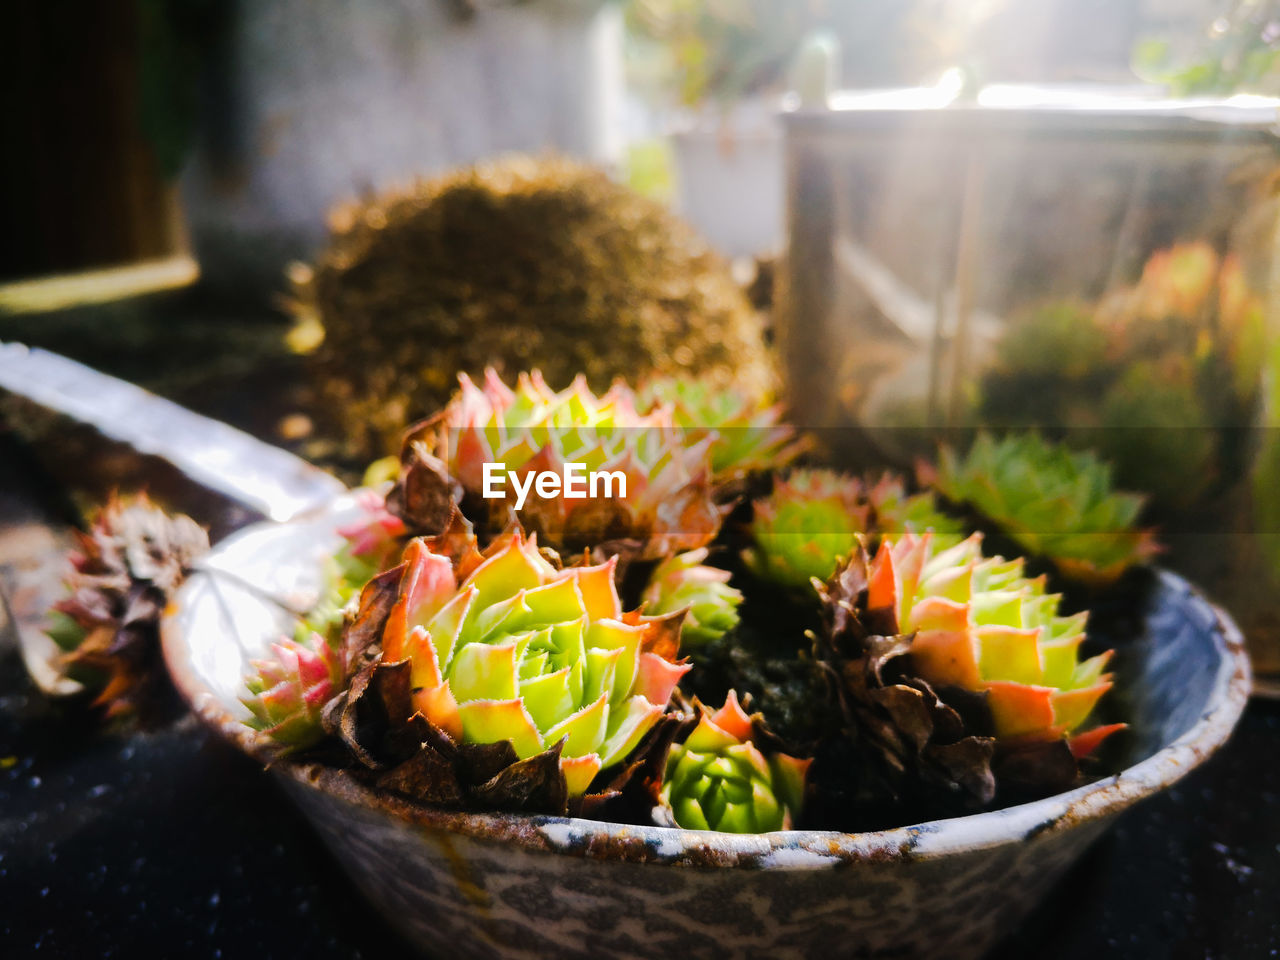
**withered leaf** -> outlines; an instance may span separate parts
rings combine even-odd
[[[659,805],[659,798],[668,755],[672,744],[677,736],[687,733],[697,722],[692,714],[669,713],[663,715],[622,764],[616,774],[602,787],[581,797],[572,811],[575,815],[612,822],[641,824],[653,822],[654,811]]]
[[[447,464],[433,452],[424,440],[411,440],[403,447],[400,477],[386,499],[388,511],[400,518],[411,533],[418,535],[433,535],[442,532],[447,526],[455,506],[454,485],[449,476]]]
[[[1065,739],[1061,737],[1053,740],[998,743],[995,750],[993,769],[1002,789],[1035,795],[1046,795],[1063,791],[1074,785],[1079,776],[1078,765]]]
[[[610,498],[601,497],[587,501],[567,515],[563,529],[563,545],[570,552],[617,540],[632,539],[643,539],[633,527],[632,517],[624,502]]]
[[[887,687],[872,688],[867,691],[869,698],[884,709],[897,733],[907,741],[917,752],[922,751],[929,742],[934,733],[932,710],[921,691],[905,685],[895,685]]]
[[[992,760],[995,742],[990,738],[970,736],[950,744],[933,743],[926,746],[922,752],[925,759],[945,773],[946,779],[952,781],[981,805],[989,804],[995,795],[996,779],[992,770]]]
[[[409,660],[403,660],[392,664],[377,662],[364,667],[354,677],[342,702],[337,727],[337,733],[359,761],[371,769],[381,769],[403,760],[412,746],[397,730],[406,724],[412,713]]]
[[[427,543],[432,552],[447,556],[452,562],[456,578],[462,583],[486,558],[477,548],[477,540],[472,526],[455,503],[446,525],[440,533],[427,539]]]
[[[417,800],[448,806],[459,806],[465,798],[465,792],[459,781],[452,761],[427,744],[421,744],[419,750],[408,759],[379,775],[374,782],[378,786]]]
[[[496,743],[482,744],[459,744],[457,751],[457,760],[461,775],[467,784],[476,785],[487,782],[499,774],[502,770],[518,761],[518,755],[510,741],[501,741]]]
[[[378,574],[362,589],[354,619],[344,627],[342,642],[347,674],[354,675],[367,666],[378,649],[385,626],[398,597],[400,581],[405,568],[403,564]]]
[[[559,762],[564,740],[551,748],[534,756],[508,765],[491,779],[473,789],[471,795],[479,806],[506,812],[533,812],[560,815],[567,813],[567,787]]]

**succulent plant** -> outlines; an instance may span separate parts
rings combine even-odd
[[[827,469],[797,469],[786,478],[776,482],[771,495],[755,502],[750,532],[754,544],[747,552],[747,563],[756,575],[789,587],[807,588],[813,579],[826,580],[835,570],[839,561],[857,548],[859,535],[934,530],[938,536],[958,543],[962,525],[939,510],[932,492],[907,496],[903,482],[889,473],[870,486],[856,478]]]
[[[882,636],[913,635],[909,649],[913,670],[935,688],[951,687],[984,694],[997,738],[1049,740],[1070,736],[1085,722],[1096,703],[1113,685],[1105,670],[1111,650],[1079,662],[1078,649],[1084,639],[1087,614],[1058,616],[1059,596],[1046,593],[1044,579],[1023,577],[1023,561],[982,556],[980,533],[943,551],[936,551],[930,535],[905,534],[892,542],[886,538],[869,567],[867,578],[866,618]],[[1104,734],[1092,730],[1069,741],[1076,756],[1089,752]]]
[[[406,436],[399,483],[388,498],[391,506],[415,532],[434,533],[447,514],[452,485],[460,486],[462,507],[486,531],[502,530],[513,512],[550,547],[566,551],[599,550],[654,559],[707,544],[719,529],[721,515],[711,495],[710,435],[694,442],[672,423],[669,409],[659,408],[643,415],[636,413],[633,393],[620,382],[602,396],[595,396],[580,377],[558,394],[549,388],[539,373],[521,374],[513,391],[490,368],[480,388],[462,373],[460,392],[442,413],[416,427]],[[543,496],[527,486],[533,474],[548,471],[563,474],[566,463],[577,463],[593,473],[619,473],[625,480],[625,496]],[[483,498],[486,465],[495,466],[505,482],[503,499]],[[516,488],[521,478],[529,493],[522,505]],[[506,482],[508,472],[517,479]]]
[[[694,648],[718,639],[737,625],[739,620],[738,608],[742,601],[742,593],[729,584],[731,575],[728,571],[705,565],[709,550],[702,548],[675,555],[660,563],[651,573],[643,596],[646,611],[652,614],[668,614],[686,610],[681,639],[686,648]]]
[[[807,588],[813,578],[824,580],[835,570],[839,557],[846,556],[857,545],[857,536],[870,528],[871,512],[862,483],[855,478],[826,469],[799,469],[776,482],[770,495],[754,503],[750,532],[753,544],[746,554],[747,564],[757,576],[790,587]]]
[[[1108,341],[1105,331],[1095,322],[1092,307],[1072,301],[1057,301],[1040,306],[1012,324],[997,348],[996,369],[1002,375],[1015,374],[1021,377],[1080,380],[1094,373],[1107,362]]]
[[[125,713],[145,704],[156,691],[154,682],[163,672],[159,662],[159,620],[171,596],[209,546],[206,532],[187,516],[167,514],[142,494],[126,498],[113,494],[91,523],[87,532],[77,534],[77,552],[71,556],[73,570],[67,580],[68,596],[56,604],[50,616],[49,634],[66,652],[67,671],[93,684],[100,680],[96,702],[106,707],[109,715]]]
[[[387,510],[384,497],[373,489],[361,489],[355,495],[362,514],[359,519],[336,531],[345,541],[334,556],[326,561],[320,598],[298,625],[294,639],[305,644],[313,632],[323,636],[332,647],[338,645],[348,609],[365,584],[398,561],[407,532],[403,521]]]
[[[878,481],[868,486],[867,498],[872,510],[872,531],[881,536],[902,534],[909,532],[920,534],[932,531],[934,544],[941,547],[958,543],[964,538],[965,528],[964,523],[940,509],[936,494],[931,489],[908,495],[902,477],[886,472]]]
[[[679,826],[690,829],[745,833],[761,833],[791,828],[802,811],[808,762],[776,751],[767,755],[755,744],[751,718],[744,712],[734,692],[730,691],[723,707],[712,713],[701,707],[698,724],[683,742],[672,747],[668,757],[661,799]]]
[[[491,364],[507,375],[537,365],[556,383],[582,372],[594,389],[604,390],[615,377],[641,378],[653,373],[707,376],[718,386],[737,384],[754,395],[769,389],[773,383],[760,321],[724,263],[693,231],[659,204],[614,182],[603,172],[561,158],[512,156],[380,193],[340,207],[332,213],[330,242],[313,265],[293,267],[294,348],[308,352],[336,429],[361,460],[394,450],[404,426],[438,409],[449,398],[458,370],[477,376]]]
[[[313,632],[305,642],[284,638],[272,645],[272,657],[251,661],[255,671],[245,682],[249,695],[241,700],[250,711],[249,726],[266,734],[285,747],[300,748],[312,745],[324,736],[321,720],[322,709],[338,692],[343,679],[344,668],[340,657],[320,634]]]
[[[1110,466],[1090,452],[1074,452],[1065,446],[1047,442],[1035,433],[1014,434],[998,440],[983,432],[962,458],[947,446],[941,447],[937,473],[923,467],[922,472],[945,497],[973,508],[1029,552],[1049,558],[1064,576],[1092,584],[1111,583],[1132,566],[1148,561],[1159,549],[1151,532],[1135,526],[1145,501],[1140,495],[1114,491]]]
[[[554,757],[569,801],[584,794],[599,772],[625,760],[655,726],[688,664],[676,661],[682,615],[651,617],[622,610],[614,582],[616,558],[599,565],[557,569],[538,549],[536,539],[515,527],[480,555],[473,538],[413,539],[406,546],[402,564],[382,577],[390,591],[389,608],[375,629],[382,656],[375,669],[407,667],[408,699],[388,721],[393,727],[411,722],[414,713],[451,746],[505,744],[511,748],[512,763]],[[358,737],[354,716],[360,711],[358,697],[348,702],[345,735]],[[371,583],[360,603],[365,609],[383,603]]]
[[[1164,362],[1144,361],[1133,364],[1101,398],[1102,422],[1108,428],[1097,433],[1098,450],[1113,463],[1116,473],[1126,485],[1148,492],[1164,504],[1185,509],[1210,487],[1218,472],[1218,436],[1196,384],[1196,375],[1186,357],[1174,356]]]
[[[711,465],[717,482],[754,472],[778,469],[787,465],[800,451],[794,429],[780,422],[782,406],[771,403],[767,395],[733,386],[717,385],[707,380],[684,377],[661,377],[650,380],[639,393],[636,406],[643,411],[663,406],[670,409],[675,423],[693,441],[705,434],[714,437],[711,447]]]
[[[1213,290],[1219,267],[1219,258],[1213,247],[1205,241],[1193,241],[1154,252],[1144,264],[1142,275],[1135,289],[1137,316],[1143,320],[1156,321],[1172,318],[1193,322],[1198,320]]]
[[[834,683],[845,724],[819,745],[813,772],[817,822],[849,826],[900,823],[903,816],[924,817],[982,809],[1002,790],[1009,795],[1042,795],[1065,789],[1079,781],[1078,762],[1120,726],[1108,725],[1078,732],[1093,706],[1111,684],[1104,671],[1110,653],[1077,663],[1077,650],[1084,637],[1084,616],[1058,617],[1058,597],[1045,594],[1043,581],[1023,578],[1022,562],[982,557],[979,535],[937,552],[931,534],[884,538],[873,562],[859,549],[821,588],[825,620],[814,649]]]

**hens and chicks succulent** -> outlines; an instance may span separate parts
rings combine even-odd
[[[384,499],[367,493],[366,521],[347,528],[324,602],[249,680],[250,722],[289,750],[316,749],[387,790],[452,807],[558,813],[749,833],[811,825],[856,829],[872,821],[876,803],[978,809],[1005,795],[1060,789],[1082,776],[1078,765],[1116,725],[1087,727],[1087,719],[1111,682],[1106,651],[1082,658],[1087,615],[1062,616],[1044,577],[1026,577],[1023,561],[989,556],[932,491],[914,492],[893,476],[865,480],[814,467],[771,476],[802,449],[775,409],[744,392],[721,395],[666,380],[635,391],[620,382],[598,396],[580,379],[557,393],[535,372],[509,386],[490,370],[479,386],[467,378],[447,408],[407,433],[396,481]],[[1033,551],[1097,582],[1148,556],[1146,535],[1130,531],[1137,504],[1111,495],[1105,472],[1090,461],[1030,458],[1051,502],[1028,501],[1016,492],[1026,477],[1005,462],[1017,452],[984,438],[963,464],[945,453],[939,486],[949,502],[969,502]],[[510,472],[553,469],[571,461],[610,466],[628,476],[628,496],[606,502],[540,496],[524,504],[483,496],[481,466],[496,462]],[[1132,549],[1068,550],[1042,526],[1046,510],[1090,533],[1113,534]],[[818,723],[787,724],[787,700],[803,701]],[[1039,439],[1006,441],[1043,453]]]

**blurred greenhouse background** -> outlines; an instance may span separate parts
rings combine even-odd
[[[324,236],[324,210],[353,193],[508,151],[554,149],[609,167],[642,191],[668,199],[725,252],[735,256],[776,251],[783,242],[781,135],[775,113],[792,84],[796,56],[806,38],[825,36],[836,46],[841,86],[867,88],[928,84],[952,67],[973,82],[1159,84],[1175,93],[1275,92],[1276,10],[1271,0],[1046,0],[1037,3],[880,0],[627,0],[438,0],[357,5],[335,0],[220,3],[209,0],[106,0],[70,18],[60,4],[20,5],[12,12],[11,53],[4,60],[9,128],[24,149],[6,151],[3,205],[9,221],[30,223],[29,232],[5,236],[0,273],[7,280],[194,252],[207,284],[232,292],[272,290],[286,260],[309,254]],[[139,281],[177,283],[195,274],[172,265]],[[52,111],[68,120],[52,130],[41,122]]]

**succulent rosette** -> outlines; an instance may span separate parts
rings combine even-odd
[[[674,424],[695,439],[705,434],[713,437],[710,453],[712,470],[718,482],[750,473],[776,469],[787,465],[801,450],[793,428],[781,422],[782,406],[769,401],[767,396],[737,388],[720,386],[698,379],[663,377],[649,381],[639,393],[637,405],[641,410],[670,409]]]
[[[1036,433],[1015,434],[998,441],[988,434],[980,434],[964,457],[943,446],[932,483],[946,498],[973,508],[1029,552],[1049,558],[1064,576],[1092,584],[1112,583],[1132,566],[1146,562],[1160,550],[1151,531],[1136,526],[1145,500],[1139,495],[1114,491],[1110,467],[1090,452],[1076,452],[1046,441]]]
[[[941,510],[935,492],[927,490],[914,494],[908,494],[902,478],[886,472],[878,481],[868,487],[867,498],[872,510],[872,531],[880,535],[896,535],[909,532],[920,534],[931,531],[935,546],[942,547],[953,545],[964,539],[965,529],[963,522]]]
[[[701,707],[697,725],[683,742],[671,747],[660,798],[679,826],[689,829],[745,833],[761,833],[791,828],[803,807],[806,773],[810,762],[777,752],[766,754],[755,744],[752,720],[743,710],[733,690],[729,692],[723,707],[712,713]]]
[[[441,414],[410,429],[402,454],[401,477],[388,502],[414,532],[434,533],[447,518],[449,493],[456,495],[483,531],[503,530],[513,512],[551,548],[576,552],[584,549],[621,553],[653,560],[708,543],[718,531],[721,517],[712,497],[711,436],[691,437],[674,423],[670,410],[662,406],[640,415],[632,391],[620,382],[603,395],[594,395],[581,377],[560,393],[550,389],[537,372],[521,374],[513,391],[490,368],[481,387],[462,374],[460,391]],[[602,485],[596,495],[568,496],[559,488],[549,496],[532,487],[520,506],[516,486],[531,474],[563,474],[569,463],[581,464],[583,472],[611,478],[608,492]],[[484,497],[486,466],[503,481],[503,498]]]
[[[625,760],[657,722],[688,665],[677,661],[681,615],[650,617],[623,611],[614,582],[615,558],[598,565],[557,569],[538,549],[535,535],[526,538],[517,527],[482,556],[471,547],[452,557],[421,537],[408,542],[399,572],[396,596],[380,634],[382,664],[408,661],[413,710],[454,742],[481,745],[509,742],[518,760],[528,760],[555,748],[569,798],[582,795],[599,772]]]
[[[908,495],[901,480],[888,473],[873,485],[829,469],[798,469],[776,483],[770,496],[755,501],[750,529],[753,545],[746,555],[747,564],[758,576],[790,587],[807,588],[813,579],[826,580],[834,573],[841,558],[847,558],[858,546],[858,535],[932,531],[949,542],[960,541],[961,523],[940,511],[931,492]]]
[[[340,689],[344,674],[341,657],[319,633],[312,633],[305,641],[283,638],[272,646],[272,657],[255,660],[251,663],[256,672],[245,681],[249,696],[241,699],[252,715],[247,723],[289,749],[311,746],[325,736],[321,721],[323,708]]]
[[[835,570],[839,557],[846,556],[856,546],[858,535],[866,532],[870,526],[871,512],[862,483],[855,478],[825,469],[800,469],[777,481],[770,496],[755,501],[750,531],[753,545],[746,554],[747,565],[760,577],[791,587],[806,588],[814,577],[824,581]]]
[[[951,687],[984,694],[996,738],[1052,740],[1067,737],[1076,757],[1090,752],[1114,727],[1075,734],[1113,683],[1106,670],[1111,650],[1080,662],[1077,651],[1085,637],[1086,613],[1065,617],[1058,615],[1060,596],[1046,593],[1044,577],[1029,579],[1023,575],[1023,561],[982,556],[980,533],[948,549],[936,551],[931,535],[906,534],[891,542],[886,538],[869,567],[866,604],[868,620],[884,635],[912,635],[909,649],[913,670],[935,688]]]
[[[167,514],[142,494],[126,498],[114,495],[92,521],[87,532],[77,534],[76,551],[71,555],[72,570],[66,581],[68,596],[56,604],[49,617],[48,635],[66,652],[65,663],[68,672],[97,688],[97,703],[106,707],[109,714],[127,713],[153,699],[155,678],[163,673],[159,660],[159,621],[170,597],[208,548],[207,533],[187,516]]]
[[[741,591],[730,585],[731,574],[727,571],[704,564],[708,551],[706,547],[669,557],[652,571],[644,594],[645,608],[650,614],[668,614],[686,610],[681,639],[685,647],[695,647],[717,640],[737,625],[739,620],[738,610],[743,598]]]

